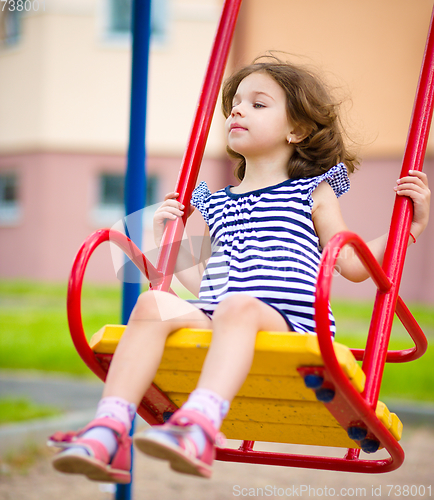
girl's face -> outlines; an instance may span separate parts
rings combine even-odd
[[[234,97],[232,111],[226,122],[226,129],[228,146],[234,151],[244,156],[247,160],[261,157],[273,159],[281,154],[290,157],[292,149],[287,143],[294,138],[293,131],[294,127],[288,118],[286,107],[286,96],[284,91],[274,79],[265,73],[255,72],[243,79],[240,83]]]

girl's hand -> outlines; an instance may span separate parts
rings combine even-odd
[[[427,174],[414,170],[410,170],[408,176],[398,179],[397,184],[394,188],[397,195],[410,197],[412,199],[414,208],[413,215],[413,220],[411,226],[411,232],[414,236],[417,239],[427,226],[429,217],[430,201],[430,190],[428,186]]]
[[[180,194],[175,192],[170,192],[165,196],[163,204],[158,208],[154,215],[153,221],[154,235],[154,239],[158,248],[160,245],[164,230],[167,220],[175,220],[184,215],[184,205],[175,200]],[[188,218],[193,213],[194,207],[190,204],[187,216]]]

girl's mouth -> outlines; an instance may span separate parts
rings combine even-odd
[[[237,123],[232,123],[230,127],[230,132],[235,131],[243,131],[248,130],[244,127],[243,127]]]

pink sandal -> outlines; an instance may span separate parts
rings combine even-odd
[[[131,482],[131,439],[127,434],[125,427],[122,423],[109,417],[92,420],[84,429],[77,432],[70,432],[66,433],[58,432],[49,438],[48,445],[65,449],[78,446],[85,449],[89,455],[60,452],[53,458],[52,463],[55,469],[61,472],[75,474],[82,474],[95,481],[104,482],[127,483]],[[80,438],[86,431],[96,427],[106,427],[114,431],[118,442],[118,449],[111,462],[106,448],[97,440]]]
[[[133,438],[133,442],[138,449],[149,456],[169,461],[172,469],[181,473],[195,475],[207,478],[211,477],[212,471],[211,466],[215,457],[215,445],[220,446],[224,444],[224,437],[222,433],[218,432],[210,420],[198,411],[181,409],[174,413],[165,425],[154,426],[152,429],[158,430],[172,434],[180,441],[178,446],[154,436],[148,431],[136,434]],[[200,457],[195,442],[188,436],[191,425],[198,425],[204,432],[207,438],[204,450]]]

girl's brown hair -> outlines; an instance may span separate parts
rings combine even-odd
[[[226,118],[230,116],[233,105],[233,99],[242,80],[254,72],[262,72],[267,74],[271,77],[282,87],[287,97],[287,113],[295,127],[306,136],[300,143],[293,144],[295,150],[288,163],[288,178],[312,177],[319,175],[327,171],[339,162],[344,162],[349,173],[353,172],[359,162],[357,156],[348,150],[343,139],[343,132],[338,112],[339,104],[333,101],[325,85],[314,75],[306,69],[288,62],[283,62],[274,57],[267,57],[267,62],[260,62],[261,58],[256,59],[252,64],[238,71],[224,83],[222,97],[222,109]],[[245,158],[228,147],[227,151],[234,158],[240,160],[234,173],[240,181],[244,178],[246,165]]]

